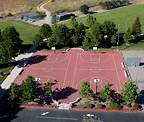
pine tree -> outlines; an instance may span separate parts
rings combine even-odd
[[[19,98],[20,92],[19,94],[20,90],[19,86],[15,83],[11,83],[10,92],[9,94],[11,99],[14,100],[15,98]]]
[[[137,38],[141,33],[141,27],[140,20],[139,16],[138,16],[132,26],[132,35],[136,36],[134,37]]]
[[[37,87],[35,80],[34,82],[34,77],[30,76],[28,76],[27,79],[26,78],[24,83],[24,79],[21,84],[22,88],[21,86],[22,95],[21,100],[22,102],[26,102],[26,103],[30,101],[31,101],[35,100],[33,99],[37,97],[37,93],[36,92],[38,88],[38,85]]]
[[[124,35],[124,37],[123,37],[125,42],[129,43],[132,39],[131,33],[131,29],[129,27]]]
[[[82,44],[84,48],[87,46],[89,46],[89,42],[88,38],[84,38],[84,42],[83,40]]]
[[[92,16],[89,14],[87,14],[86,23],[89,28],[96,22],[96,18]]]
[[[112,99],[113,97],[111,87],[109,83],[108,82],[104,85],[103,89],[102,87],[99,95],[102,99],[106,99],[106,101],[108,101]]]
[[[82,82],[82,84],[80,88],[80,92],[79,90],[78,92],[82,98],[92,99],[93,95],[94,97],[94,92],[93,91],[90,87],[90,85],[88,81],[84,82]]]
[[[44,88],[43,92],[43,96],[49,98],[47,97],[52,97],[53,93],[52,95],[52,90],[51,89],[52,83],[51,82],[47,82],[43,85],[45,85]]]
[[[121,93],[123,101],[124,100],[126,101],[124,102],[130,103],[134,102],[137,98],[138,94],[137,87],[133,84],[134,83],[129,81],[129,79],[124,85],[124,89],[122,89],[122,93]]]

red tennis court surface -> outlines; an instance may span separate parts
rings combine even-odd
[[[124,74],[124,68],[122,68],[121,64],[122,60],[121,55],[119,51],[97,52],[97,50],[95,54],[93,51],[69,50],[71,51],[64,52],[60,52],[46,51],[39,51],[35,52],[29,60],[28,63],[23,69],[24,70],[21,75],[17,76],[17,77],[14,82],[20,85],[22,81],[22,80],[26,79],[28,75],[30,75],[36,78],[40,78],[39,85],[40,83],[40,87],[44,85],[47,81],[52,82],[52,88],[54,95],[54,99],[58,100],[60,102],[66,103],[74,101],[79,97],[78,91],[83,81],[87,81],[91,84],[90,85],[94,92],[96,92],[96,84],[94,83],[94,79],[99,79],[100,81],[101,82],[97,83],[98,88],[97,91],[99,92],[102,87],[108,82],[111,84],[111,88],[117,92],[115,93],[121,93],[121,89],[122,89],[124,84],[128,79]]]

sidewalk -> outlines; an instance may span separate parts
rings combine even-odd
[[[9,76],[5,79],[1,85],[2,90],[2,94],[0,91],[0,100],[4,94],[8,88],[9,88],[11,84],[17,76],[18,74],[19,76],[19,74],[25,65],[27,64],[28,60],[35,51],[37,47],[36,45],[33,45],[25,55],[22,54],[17,56],[15,59],[16,61],[20,61],[19,62],[11,72]]]

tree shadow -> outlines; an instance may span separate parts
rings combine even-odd
[[[56,88],[53,92],[53,98],[58,101],[58,100],[63,99],[65,99],[72,94],[76,92],[77,92],[77,90],[72,88],[73,87],[65,87],[67,88],[60,89]]]
[[[95,14],[99,12],[97,12],[90,11],[86,14]]]
[[[7,68],[12,66],[16,66],[18,63],[18,61],[14,61],[16,62],[4,63],[0,64],[0,68]]]
[[[138,95],[137,102],[140,104],[144,104],[144,90],[141,90],[139,94]]]

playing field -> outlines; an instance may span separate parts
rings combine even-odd
[[[94,92],[96,92],[96,83],[94,83],[94,79],[99,79],[100,82],[97,83],[97,91],[100,92],[100,88],[102,88],[108,81],[111,85],[111,88],[117,92],[115,93],[120,93],[122,88],[123,88],[124,83],[129,79],[124,75],[124,69],[121,64],[122,60],[121,55],[119,51],[115,51],[103,52],[86,51],[76,50],[72,50],[68,51],[62,52],[44,51],[38,51],[33,54],[28,63],[23,69],[24,70],[21,75],[17,76],[17,77],[14,82],[20,85],[22,80],[26,79],[28,75],[30,75],[36,78],[40,78],[39,84],[41,88],[47,81],[52,82],[52,90],[54,94],[54,99],[58,100],[58,101],[66,103],[71,102],[77,99],[77,97],[80,97],[78,93],[78,92],[83,81],[87,81],[91,84],[90,85]]]

